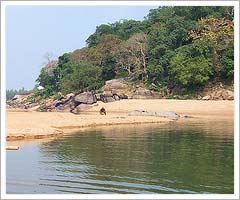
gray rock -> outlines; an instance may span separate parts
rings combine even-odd
[[[162,97],[162,94],[157,92],[152,91],[145,88],[140,87],[138,88],[137,88],[131,97],[133,99],[158,99]]]
[[[101,100],[101,95],[103,94],[98,93],[95,95],[98,102],[99,101]]]
[[[118,89],[123,89],[128,87],[128,86],[125,82],[124,78],[120,78],[118,79],[114,79],[107,81],[106,82],[104,88],[103,86],[104,91],[110,91]]]
[[[112,97],[105,97],[104,102],[107,103],[115,101],[116,100]]]
[[[104,95],[104,97],[113,97],[113,94],[111,93],[106,93],[102,95]]]
[[[100,100],[105,103],[107,103],[115,101],[115,99],[114,99],[112,94],[101,94],[100,96]]]
[[[60,100],[59,100],[55,103],[55,107],[57,107],[63,104],[64,103]]]
[[[67,101],[71,100],[74,96],[74,93],[70,93],[65,96],[65,100]]]
[[[71,112],[75,114],[79,114],[81,112],[89,109],[92,108],[92,105],[86,104],[81,104],[79,105],[72,110]]]
[[[136,95],[147,96],[152,96],[152,92],[149,90],[145,88],[140,88],[142,87],[138,88],[137,88],[134,94]]]
[[[120,99],[120,97],[116,94],[113,95],[114,100],[115,100],[119,101]]]
[[[120,99],[128,99],[128,96],[124,94],[121,94],[119,95]]]
[[[204,100],[210,100],[211,97],[208,95],[206,96],[205,96],[201,99]]]
[[[144,110],[133,110],[135,111],[130,111],[128,114],[128,115],[133,116],[151,116],[164,117],[176,119],[181,118],[179,117],[181,116],[176,113],[171,111],[161,112],[146,111]]]
[[[77,95],[74,97],[74,101],[78,103],[91,104],[96,103],[97,101],[95,94],[94,94],[91,92],[85,92],[81,93]]]

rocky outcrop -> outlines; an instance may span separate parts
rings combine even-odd
[[[234,100],[234,92],[230,91],[231,90],[222,89],[220,90],[219,90],[207,93],[207,94],[200,99],[204,100]]]
[[[75,96],[74,95],[73,101],[74,99],[74,102],[81,104],[92,104],[97,102],[97,99],[94,93],[92,92],[84,92],[79,94]]]
[[[234,100],[234,96],[233,87],[226,86],[222,83],[220,82],[211,82],[213,83],[208,83],[207,87],[206,85],[202,92],[200,92],[197,99],[206,100]]]
[[[159,99],[163,97],[161,94],[162,93],[155,92],[142,87],[140,87],[136,89],[131,97],[133,99]]]
[[[84,104],[80,104],[74,108],[71,112],[75,114],[78,114],[82,112],[92,108],[93,106],[94,105]]]
[[[97,101],[101,101],[105,103],[113,102],[114,101],[118,101],[122,99],[128,99],[128,96],[124,94],[118,94],[114,92],[115,93],[99,93],[95,95],[97,100]]]
[[[176,113],[171,111],[162,112],[159,112],[141,110],[133,110],[135,111],[131,111],[127,114],[131,116],[150,116],[165,117],[175,119],[181,118],[179,117],[181,116]]]
[[[106,82],[104,88],[103,86],[103,91],[111,91],[115,90],[115,91],[128,88],[129,87],[126,81],[126,79],[122,78],[118,78],[120,79],[114,79],[107,81]]]
[[[7,102],[7,108],[14,108],[27,109],[36,106],[36,110],[39,111],[44,112],[57,111],[61,112],[65,111],[69,111],[74,113],[78,113],[85,110],[90,109],[93,104],[97,103],[97,101],[101,101],[105,103],[113,102],[114,101],[118,101],[121,99],[127,99],[128,97],[127,95],[123,94],[119,95],[115,92],[111,93],[106,93],[96,94],[93,92],[82,92],[84,93],[80,93],[76,94],[72,93],[65,95],[60,94],[62,93],[58,93],[58,97],[55,101],[54,98],[50,98],[46,100],[40,100],[36,101],[34,95],[35,94],[25,95],[17,95],[12,99],[8,101]]]
[[[35,102],[34,94],[32,93],[29,94],[17,95],[16,95],[10,100],[9,100],[5,103],[7,103],[7,108],[15,108],[26,109],[34,107],[38,105],[39,104]]]

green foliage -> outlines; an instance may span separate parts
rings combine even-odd
[[[169,95],[165,98],[168,99],[173,99],[173,96],[171,95]]]
[[[81,62],[83,63],[76,64],[72,64],[72,65],[68,67],[71,68],[71,73],[66,74],[62,80],[61,78],[61,91],[66,94],[67,93],[74,91],[75,92],[82,92],[86,90],[93,90],[97,89],[102,86],[102,82],[100,81],[101,77],[101,70],[98,66],[94,66],[90,63],[86,62]]]
[[[222,76],[231,80],[233,80],[234,76],[234,43],[232,42],[229,46],[228,50],[227,48],[226,50],[223,54],[222,59],[223,68],[222,72]]]
[[[108,35],[110,34],[122,40],[126,40],[136,33],[141,32],[145,30],[145,23],[140,22],[142,21],[128,20],[120,20],[122,21],[118,21],[112,24],[103,24],[99,26],[96,27],[96,32],[91,35],[90,35],[86,41],[87,44],[89,48],[92,47],[96,47],[103,39],[104,35]]]
[[[197,51],[193,45],[187,45],[181,47],[176,50],[176,52],[175,56],[171,59],[170,64],[170,68],[171,80],[174,81],[174,85],[176,85],[180,84],[184,86],[201,85],[207,82],[212,74],[212,69],[211,60],[207,58],[202,54],[201,54]]]
[[[30,95],[27,99],[27,102],[31,103],[35,103],[36,102],[36,98],[33,94],[31,97]]]
[[[96,27],[95,32],[86,39],[87,47],[81,48],[69,53],[65,53],[60,56],[52,69],[52,73],[49,73],[46,66],[42,69],[37,80],[39,84],[45,87],[45,90],[36,92],[44,98],[51,95],[56,95],[58,91],[65,93],[99,89],[103,85],[105,81],[115,78],[126,77],[133,81],[142,83],[148,86],[148,88],[158,91],[169,89],[179,86],[183,89],[189,92],[203,85],[207,82],[215,78],[233,80],[234,68],[233,29],[233,7],[213,6],[181,6],[177,7],[161,7],[150,10],[148,15],[143,21],[129,20],[121,20],[111,24],[102,24]]]

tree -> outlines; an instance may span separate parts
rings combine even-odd
[[[233,21],[223,18],[218,18],[208,17],[202,19],[197,22],[197,29],[195,30],[190,31],[189,34],[190,38],[193,39],[193,43],[198,43],[198,45],[206,45],[211,49],[212,53],[212,63],[216,73],[219,75],[223,67],[221,62],[220,62],[222,54],[222,53],[229,45],[233,40],[234,34],[234,29],[233,31],[234,26]]]
[[[211,75],[212,75],[212,71],[211,60],[208,58],[202,53],[193,45],[186,45],[179,48],[175,51],[176,53],[172,58],[170,62],[170,69],[169,69],[171,77],[172,85],[180,85],[178,84],[185,86],[189,88],[192,87],[196,87],[205,83],[209,80]]]
[[[78,64],[74,63],[70,66],[72,70],[72,72],[64,76],[61,80],[61,90],[63,93],[74,92],[80,92],[98,89],[101,85],[101,69],[98,67],[94,66],[90,63],[89,63],[85,61]]]
[[[147,35],[143,33],[137,33],[129,38],[127,41],[123,42],[117,54],[117,62],[120,67],[128,72],[129,77],[133,78],[132,79],[145,81],[147,78],[147,68],[148,56],[147,39]]]
[[[103,24],[101,25],[96,27],[96,32],[91,35],[90,35],[86,41],[86,42],[88,46],[89,47],[93,47],[97,45],[101,40],[102,35],[107,34],[111,34],[113,32],[112,27],[110,24]]]
[[[222,73],[223,78],[227,78],[231,80],[233,80],[234,76],[234,44],[232,41],[229,46],[223,53],[221,61],[223,66]]]

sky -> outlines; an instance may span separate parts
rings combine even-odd
[[[157,8],[156,6],[7,6],[6,11],[6,85],[7,89],[19,89],[23,87],[28,90],[33,88],[36,84],[35,80],[36,80],[45,61],[44,56],[47,52],[52,53],[56,58],[64,53],[72,51],[86,46],[85,41],[91,34],[95,32],[96,26],[103,24],[112,23],[122,19],[126,19],[143,20],[148,13],[150,9]]]

